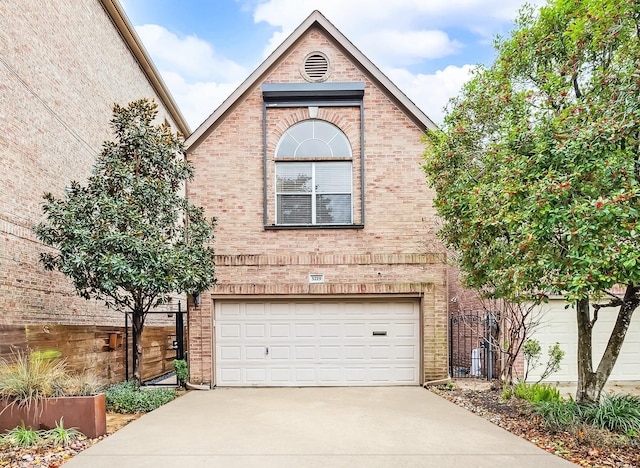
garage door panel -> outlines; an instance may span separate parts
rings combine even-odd
[[[396,367],[394,370],[393,380],[397,381],[410,383],[414,381],[417,377],[416,369],[413,367]]]
[[[394,348],[395,354],[394,358],[400,360],[404,359],[409,360],[415,360],[417,357],[417,347],[412,345],[405,346],[397,346]]]
[[[220,346],[220,359],[227,361],[232,360],[237,361],[241,359],[241,346]]]
[[[291,350],[290,346],[269,346],[269,353],[270,357],[274,360],[290,360],[291,356]]]
[[[263,360],[266,358],[265,347],[263,346],[246,346],[245,348],[246,360]]]
[[[275,338],[286,338],[290,336],[290,325],[286,323],[275,323],[270,325],[270,337]]]
[[[548,348],[558,342],[565,355],[562,361],[560,370],[548,377],[547,381],[577,381],[577,329],[576,314],[574,306],[565,309],[563,300],[554,299],[540,306],[544,315],[541,320],[543,325],[534,330],[533,337],[540,342],[544,357]],[[611,373],[610,381],[640,380],[640,366],[636,363],[640,362],[640,322],[634,315],[628,330],[617,361]],[[610,334],[613,329],[617,315],[614,309],[608,310],[603,309],[600,313],[597,321],[594,326],[592,335],[593,355],[593,362],[594,368],[598,364],[606,347]],[[543,366],[529,373],[529,378],[535,381],[542,370]]]
[[[395,336],[400,337],[406,337],[411,338],[417,336],[417,326],[413,323],[397,323],[394,328]]]
[[[274,384],[285,384],[291,381],[291,374],[290,369],[286,368],[271,368],[270,371],[270,381]]]
[[[320,368],[320,373],[319,378],[321,383],[325,383],[327,384],[334,383],[336,384],[340,382],[342,378],[342,371],[340,367],[326,368]]]
[[[250,383],[266,383],[266,369],[262,368],[245,368],[246,381]]]
[[[340,345],[335,345],[331,346],[320,346],[320,360],[335,360],[340,359],[341,354]]]
[[[371,353],[370,355],[371,359],[376,360],[388,360],[392,358],[392,347],[389,345],[372,345],[370,348]]]
[[[344,354],[347,360],[361,360],[365,359],[365,346],[361,345],[348,345],[344,347]]]
[[[295,369],[295,378],[296,382],[301,384],[306,383],[313,382],[316,380],[315,371],[315,367],[299,367]]]
[[[223,338],[240,338],[241,332],[241,328],[240,324],[221,324],[219,329],[220,331],[220,336]]]
[[[341,330],[340,324],[336,323],[330,323],[326,324],[319,324],[319,338],[336,338],[340,337],[340,328]]]
[[[215,311],[216,355],[216,384],[222,386],[270,386],[361,385],[413,385],[419,383],[420,348],[419,325],[419,309],[417,300],[406,301],[296,302],[273,301],[261,302],[217,302]]]
[[[345,382],[355,385],[356,384],[363,384],[367,382],[366,378],[367,374],[365,367],[344,367],[344,378]]]
[[[313,338],[315,335],[315,324],[304,324],[298,323],[294,325],[295,336],[299,338]]]
[[[266,314],[266,310],[263,306],[259,304],[255,304],[247,303],[245,306],[245,315],[248,317],[254,317],[258,316],[262,317]]]
[[[314,346],[295,346],[295,355],[294,355],[296,360],[315,359],[315,350]]]
[[[266,338],[266,328],[264,324],[247,323],[244,327],[245,333],[246,338]]]
[[[388,383],[393,381],[393,371],[391,367],[372,367],[370,371],[371,371],[371,381],[375,383]]]
[[[365,338],[368,334],[368,326],[364,323],[346,323],[344,329],[344,334],[345,338]]]
[[[224,368],[220,370],[220,380],[222,385],[227,385],[240,384],[242,381],[241,375],[242,375],[241,369],[237,368]]]

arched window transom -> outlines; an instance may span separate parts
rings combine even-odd
[[[325,121],[313,119],[300,122],[290,127],[282,136],[276,148],[276,159],[287,159],[276,162],[276,223],[282,225],[332,225],[352,223],[352,157],[351,146],[345,134],[337,126]]]

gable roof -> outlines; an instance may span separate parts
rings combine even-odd
[[[150,83],[165,107],[170,114],[181,133],[186,136],[190,134],[190,129],[172,96],[135,31],[122,8],[117,0],[100,0],[105,10],[111,18],[114,24],[136,60],[139,64]]]
[[[423,129],[435,129],[436,127],[432,120],[428,117],[385,75],[329,21],[319,11],[315,10],[293,32],[217,109],[187,138],[186,145],[187,149],[197,147],[204,139],[229,113],[233,111],[244,95],[253,89],[268,72],[294,47],[307,31],[314,27],[320,27],[329,38],[333,40],[346,56],[356,63],[361,66],[370,79],[418,126]]]

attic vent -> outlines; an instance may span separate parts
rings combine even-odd
[[[329,63],[327,58],[323,53],[317,52],[313,52],[306,57],[304,61],[303,76],[307,81],[318,82],[326,80],[329,74]]]

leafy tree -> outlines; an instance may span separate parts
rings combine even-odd
[[[134,354],[134,379],[141,384],[142,334],[146,313],[152,308],[167,302],[172,292],[198,293],[214,283],[214,252],[207,244],[212,240],[213,220],[206,219],[201,208],[193,206],[180,193],[186,181],[192,178],[194,168],[186,161],[182,135],[173,134],[167,125],[152,125],[157,113],[157,104],[140,99],[123,108],[115,104],[111,125],[115,133],[115,142],[105,142],[86,186],[72,181],[64,197],[59,199],[48,193],[44,196],[46,202],[43,207],[46,220],[34,227],[40,241],[57,249],[56,253],[41,253],[41,260],[47,270],[59,270],[70,278],[81,298],[103,300],[109,308],[132,313],[133,331],[137,344]]]
[[[440,233],[448,246],[459,251],[467,286],[479,289],[488,288],[494,297],[541,301],[550,293],[563,294],[576,303],[578,330],[578,401],[597,400],[614,366],[634,312],[640,302],[640,230],[638,214],[640,196],[640,3],[634,0],[552,0],[537,12],[528,6],[522,9],[510,37],[496,39],[497,59],[490,68],[478,68],[459,96],[451,101],[442,129],[428,133],[425,169],[429,184],[437,190],[436,206],[445,223]],[[592,357],[592,330],[601,308],[618,308],[616,322],[604,354],[594,371]],[[620,285],[625,293],[615,293]]]

